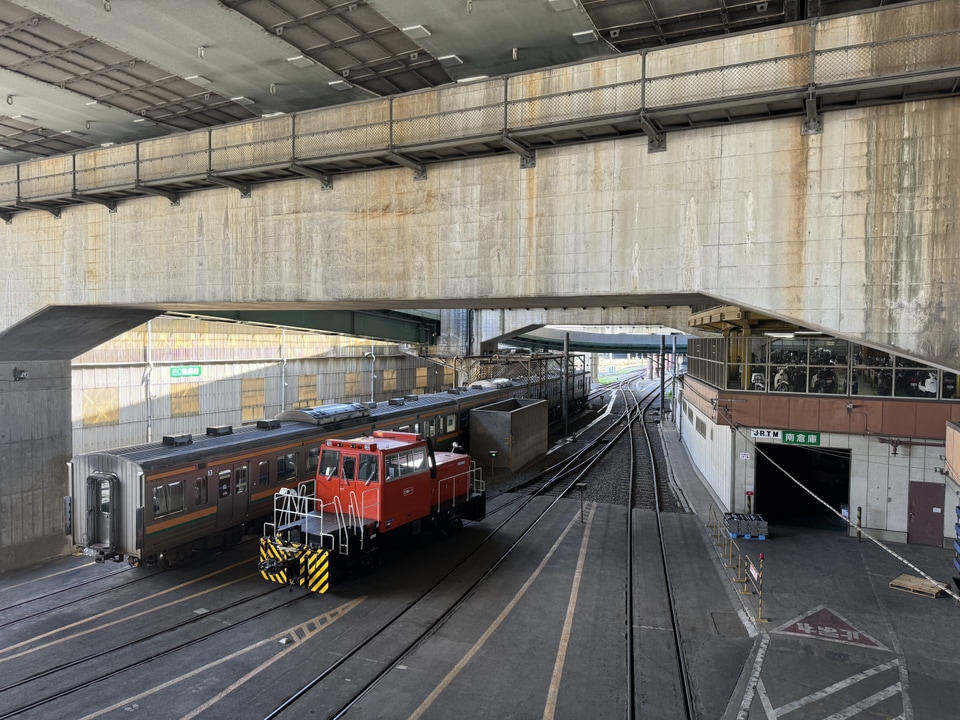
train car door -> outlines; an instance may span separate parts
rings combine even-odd
[[[115,474],[95,472],[86,479],[87,493],[87,531],[89,535],[87,542],[89,546],[106,553],[113,552],[118,545],[119,531],[115,510],[119,510],[119,481]]]
[[[248,511],[249,491],[249,468],[248,463],[239,463],[229,465],[219,466],[212,471],[216,478],[218,493],[217,528],[227,528],[242,521],[246,516]]]

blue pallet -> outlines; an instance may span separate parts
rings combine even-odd
[[[735,533],[726,531],[730,538],[735,539],[752,539],[765,540],[767,535],[759,535],[747,534]]]

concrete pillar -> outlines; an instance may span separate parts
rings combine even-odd
[[[71,425],[71,360],[25,361],[16,363],[0,363],[0,571],[7,571],[68,553],[71,539],[64,534],[63,497],[68,493],[67,464],[72,454]]]

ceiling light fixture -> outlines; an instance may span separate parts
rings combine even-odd
[[[352,84],[344,80],[339,80],[331,81],[327,84],[332,88],[339,91],[345,91],[353,88]]]
[[[234,97],[229,99],[236,104],[247,106],[255,103],[255,101],[249,98],[242,96]]]
[[[577,44],[586,44],[594,42],[599,39],[595,30],[579,31],[572,34],[572,37]]]
[[[211,83],[211,80],[201,75],[193,75],[183,78],[186,80],[195,84],[200,85],[207,85]]]
[[[301,54],[286,59],[288,63],[296,67],[304,68],[309,67],[315,64],[314,60]]]
[[[412,39],[418,39],[430,36],[432,34],[422,25],[415,25],[402,28],[400,30]]]
[[[95,110],[106,110],[107,106],[97,101],[92,101],[84,104],[88,107]]]
[[[578,6],[577,0],[548,0],[550,6],[555,12],[559,12],[574,9]]]
[[[459,56],[453,54],[438,57],[437,59],[443,66],[448,67],[452,67],[464,64],[463,61]]]

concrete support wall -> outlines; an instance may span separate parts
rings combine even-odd
[[[21,567],[69,552],[69,548],[64,531],[63,497],[68,493],[67,464],[71,456],[70,407],[71,366],[69,361],[27,362],[15,364],[0,364],[0,568]],[[22,380],[14,380],[14,368],[27,372],[29,376]]]

